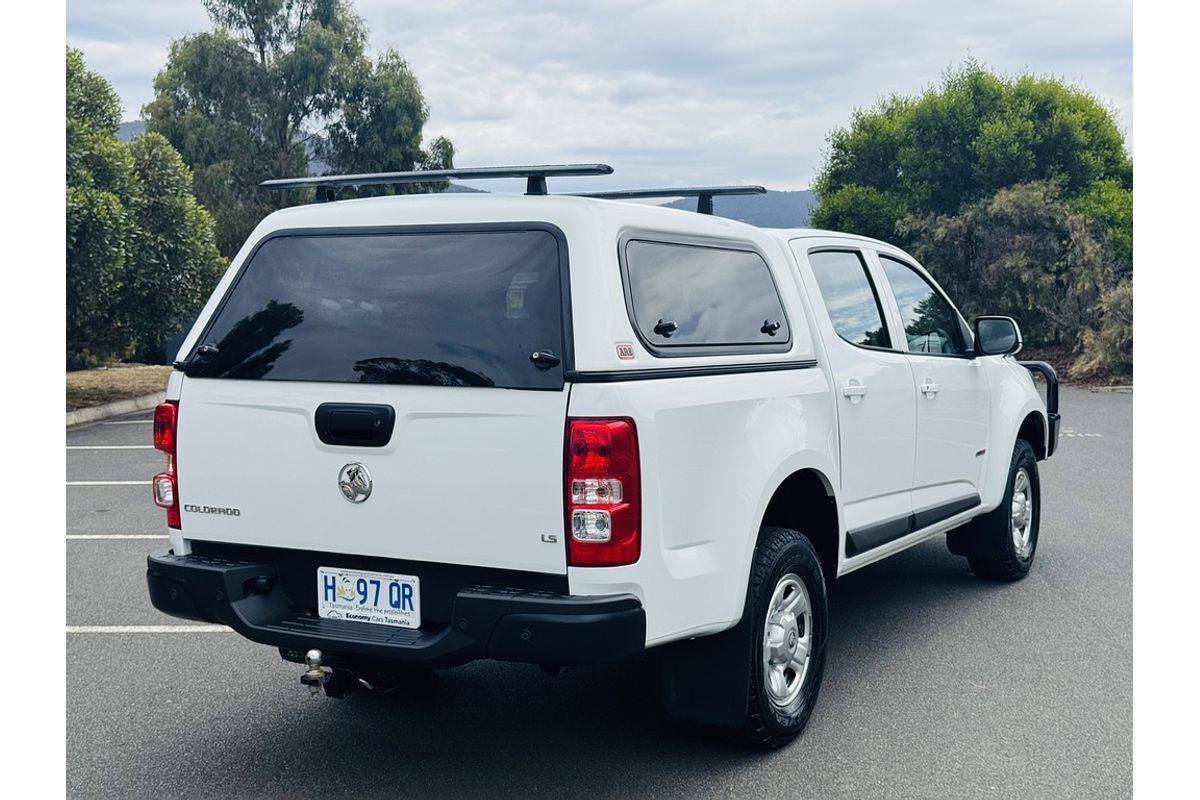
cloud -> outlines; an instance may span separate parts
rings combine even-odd
[[[418,75],[432,110],[426,134],[450,136],[462,165],[607,160],[618,170],[605,186],[755,182],[782,189],[806,188],[819,167],[828,131],[847,122],[854,109],[869,106],[891,93],[915,93],[936,83],[944,71],[969,55],[1002,72],[1030,71],[1058,76],[1083,86],[1114,108],[1128,134],[1132,128],[1132,48],[1130,3],[1095,0],[1016,0],[992,3],[931,0],[919,4],[881,0],[842,3],[790,2],[737,3],[660,0],[562,3],[548,0],[445,1],[435,4],[396,3],[392,0],[358,0],[355,7],[369,25],[373,49],[396,48]],[[200,2],[148,4],[131,0],[74,0],[68,10],[68,41],[84,50],[90,65],[114,82],[130,118],[151,98],[153,75],[165,61],[170,39],[209,27]],[[594,179],[558,182],[561,190],[595,188]]]

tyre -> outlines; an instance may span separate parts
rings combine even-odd
[[[751,615],[749,692],[747,718],[737,733],[743,741],[764,749],[775,749],[793,740],[806,725],[816,702],[823,674],[828,617],[826,587],[818,556],[810,541],[800,533],[791,529],[764,527],[761,531],[749,582],[746,613]]]
[[[967,555],[970,568],[975,575],[982,579],[1011,582],[1024,578],[1031,568],[1037,548],[1040,520],[1040,485],[1036,457],[1029,443],[1018,438],[1012,456],[1004,499],[996,509],[976,519],[968,526],[950,534],[959,538],[961,553]],[[953,541],[950,549],[956,549]]]

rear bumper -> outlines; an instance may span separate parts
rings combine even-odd
[[[568,666],[614,660],[643,650],[645,641],[645,613],[634,595],[576,596],[552,592],[479,585],[463,587],[454,597],[449,622],[416,630],[351,621],[319,618],[308,610],[295,608],[281,588],[276,564],[194,555],[178,556],[165,549],[148,556],[147,580],[150,598],[156,609],[173,616],[228,625],[247,639],[278,647],[285,658],[298,659],[310,648],[321,649],[329,666],[370,666],[381,670],[393,666],[446,667],[482,658],[550,665]]]

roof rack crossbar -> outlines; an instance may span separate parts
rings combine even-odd
[[[697,197],[697,213],[713,215],[713,197],[724,195],[745,195],[766,193],[766,188],[758,185],[743,186],[669,187],[665,188],[573,193],[572,196],[587,197],[603,199],[634,199],[676,197]]]
[[[547,195],[546,177],[598,175],[612,174],[613,168],[606,164],[590,164],[483,167],[379,173],[317,176],[268,180],[259,184],[262,188],[277,190],[316,188],[318,202],[333,200],[337,188],[349,186],[386,185],[433,182],[451,179],[475,180],[480,179],[527,178],[526,195]]]

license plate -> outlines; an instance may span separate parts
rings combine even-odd
[[[419,628],[421,622],[419,577],[413,576],[326,567],[319,567],[317,577],[318,615],[323,618],[356,621],[410,628]]]

